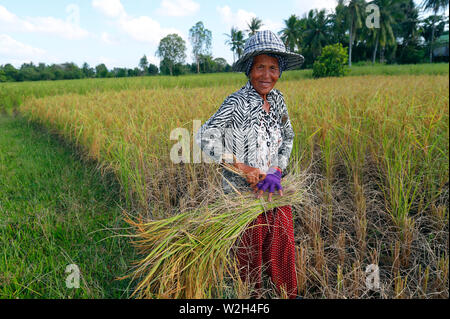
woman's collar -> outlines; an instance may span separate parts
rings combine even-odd
[[[263,100],[263,98],[261,96],[252,85],[250,80],[248,80],[245,86],[246,89],[256,96]],[[271,97],[274,93],[274,89],[272,89],[267,95],[267,97]]]

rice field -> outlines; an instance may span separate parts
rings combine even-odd
[[[276,86],[284,95],[296,136],[289,170],[304,175],[302,199],[294,204],[294,229],[296,238],[299,293],[306,298],[448,298],[448,257],[449,131],[449,77],[448,73],[434,75],[363,75],[340,78],[311,79],[287,74]],[[30,95],[21,102],[19,113],[80,147],[87,158],[97,161],[102,172],[114,172],[131,211],[125,212],[131,226],[129,235],[139,239],[163,236],[145,225],[176,219],[215,203],[214,190],[222,182],[217,165],[201,163],[187,163],[175,164],[170,161],[170,150],[177,141],[170,138],[174,128],[186,128],[191,138],[196,133],[195,120],[204,122],[215,112],[225,98],[245,84],[245,78],[240,75],[223,74],[203,77],[179,78],[190,85],[134,86],[100,90],[73,91],[53,96]],[[248,286],[227,284],[227,277],[213,284],[224,289],[203,289],[203,294],[187,294],[183,285],[154,285],[159,280],[145,282],[147,274],[133,267],[135,279],[148,289],[140,297],[248,297]],[[371,264],[379,266],[380,288],[375,290],[368,289],[366,268]],[[158,272],[161,278],[176,278],[180,260],[172,259],[173,263]],[[188,274],[190,284],[207,276],[208,268],[203,267]],[[208,233],[203,237],[196,237],[204,245],[213,247],[220,237]],[[148,249],[141,249],[141,261],[150,260]],[[278,297],[268,284],[267,297]]]
[[[126,78],[96,79],[67,80],[55,81],[43,81],[19,83],[0,83],[0,112],[10,113],[21,105],[29,97],[42,97],[51,96],[69,93],[84,94],[95,91],[118,91],[130,89],[157,88],[182,88],[205,87],[228,85],[240,86],[245,79],[245,75],[238,73],[227,73],[226,75],[222,74],[213,74],[191,75],[177,77],[161,76]],[[448,63],[433,63],[435,64],[403,65],[386,65],[382,64],[355,66],[348,73],[349,76],[371,75],[422,75],[426,74],[431,75],[443,75],[448,74],[449,70]],[[281,80],[292,80],[312,79],[312,70],[307,69],[305,70],[291,71],[285,72]]]

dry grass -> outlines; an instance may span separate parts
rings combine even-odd
[[[306,202],[308,197],[305,185],[307,177],[299,173],[286,176],[282,181],[287,185],[284,190],[284,196],[275,195],[272,202],[267,202],[263,199],[256,199],[251,191],[244,193],[224,194],[221,187],[213,187],[209,189],[208,200],[191,209],[186,209],[171,217],[157,220],[148,220],[148,218],[135,218],[126,213],[126,220],[133,228],[134,245],[143,259],[139,261],[130,276],[138,281],[134,295],[139,298],[220,298],[229,297],[230,290],[236,298],[249,295],[250,290],[240,281],[232,250],[242,233],[255,218],[265,211],[281,206]],[[238,286],[233,288],[226,285],[230,282]]]

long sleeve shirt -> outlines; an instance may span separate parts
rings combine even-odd
[[[219,162],[223,161],[233,163],[233,155],[238,161],[266,172],[271,167],[277,166],[284,171],[288,164],[293,145],[294,133],[282,93],[274,88],[267,95],[267,100],[270,106],[269,113],[263,109],[264,101],[248,80],[246,85],[236,92],[227,97],[215,114],[202,125],[195,138],[196,142],[211,161]],[[249,186],[245,179],[223,168],[223,188],[226,193],[233,191],[231,185],[239,190],[247,190]]]

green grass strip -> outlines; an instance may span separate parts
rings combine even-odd
[[[127,238],[114,236],[113,228],[126,227],[121,218],[121,211],[115,201],[119,197],[114,182],[103,179],[96,170],[94,165],[80,162],[70,147],[62,145],[53,137],[38,127],[19,117],[0,116],[0,298],[127,298],[131,293],[128,281],[114,280],[127,272],[130,262],[133,258],[133,250]],[[68,275],[65,271],[68,264],[76,264],[80,271],[80,288],[67,288],[66,281]]]

